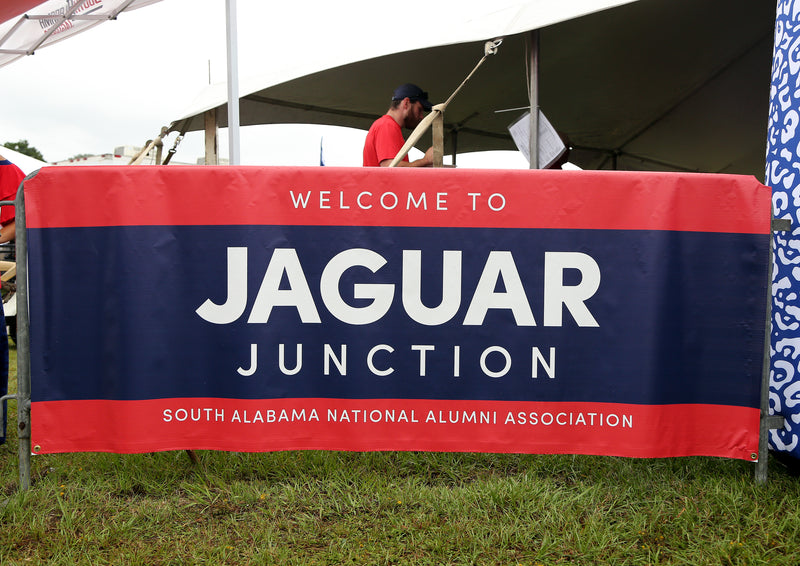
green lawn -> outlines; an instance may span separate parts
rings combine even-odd
[[[90,454],[41,455],[32,458],[32,489],[18,492],[17,444],[14,435],[0,450],[0,564],[297,564],[528,564],[743,564],[798,565],[800,555],[800,482],[775,461],[771,462],[769,484],[756,485],[752,463],[712,458],[689,458],[649,460],[580,456],[408,453],[287,452],[262,454],[199,452],[200,464],[193,464],[184,451],[136,455]]]

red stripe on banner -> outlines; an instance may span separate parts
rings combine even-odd
[[[700,455],[755,460],[758,450],[759,410],[754,408],[712,405],[633,405],[605,403],[462,401],[381,399],[367,400],[318,399],[283,399],[249,400],[209,398],[181,398],[134,401],[97,400],[32,402],[33,452],[42,453],[94,451],[124,453],[188,449],[202,449],[255,452],[303,449],[365,451],[401,450],[495,452],[499,453],[586,454],[634,457],[670,457]]]
[[[732,175],[625,172],[497,170],[270,167],[140,167],[46,167],[24,185],[28,228],[158,225],[307,225],[430,226],[650,230],[670,230],[769,234],[771,189],[758,183],[754,177]]]

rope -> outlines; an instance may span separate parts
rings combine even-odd
[[[445,108],[469,80],[488,57],[489,55],[493,55],[497,53],[498,47],[502,44],[503,40],[501,37],[492,41],[487,41],[484,45],[484,55],[469,74],[449,97],[444,104]],[[445,111],[443,107],[441,111]]]

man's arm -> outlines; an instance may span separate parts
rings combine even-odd
[[[0,243],[3,243],[11,241],[15,239],[15,221],[13,220],[0,228]]]

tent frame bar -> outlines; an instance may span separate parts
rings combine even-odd
[[[28,286],[27,239],[23,184],[37,174],[38,170],[25,177],[18,190],[14,201],[1,201],[0,205],[14,205],[15,209],[16,234],[15,239],[17,278],[16,288],[17,298],[17,393],[6,397],[15,399],[17,403],[17,426],[19,481],[19,488],[22,492],[31,488],[31,382],[30,359],[30,324],[28,302]]]

